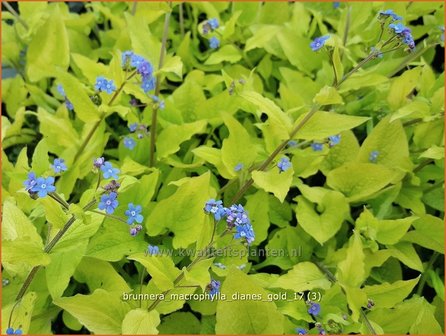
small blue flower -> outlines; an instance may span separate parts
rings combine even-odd
[[[388,10],[382,11],[379,12],[379,15],[388,18],[386,17],[391,17],[393,22],[394,21],[401,20],[402,18],[402,17],[394,13],[393,10],[389,9]]]
[[[142,82],[141,87],[145,93],[154,89],[155,89],[156,81],[157,80],[153,77],[146,77],[145,79],[144,77]]]
[[[136,54],[132,54],[130,57],[130,65],[133,67],[137,68],[143,63],[147,61],[141,56]]]
[[[64,159],[62,159],[56,158],[51,166],[53,169],[55,173],[59,173],[63,172],[67,170],[67,168],[65,164]]]
[[[221,269],[226,269],[226,266],[223,264],[219,262],[215,263],[214,262],[214,266],[215,266]]]
[[[312,147],[313,151],[322,151],[323,149],[323,145],[322,143],[314,142],[311,145],[311,149]]]
[[[37,178],[34,172],[29,172],[28,175],[28,179],[24,181],[24,185],[26,190],[28,191],[32,189],[36,184],[37,182]]]
[[[56,189],[54,185],[54,177],[51,176],[46,178],[42,177],[37,178],[36,183],[31,189],[32,192],[37,192],[38,197],[44,197],[50,192],[54,192]]]
[[[244,164],[243,163],[239,163],[234,167],[234,171],[237,172],[241,171],[244,167]]]
[[[98,157],[100,158],[95,159],[93,163],[94,167],[99,168],[101,168],[105,162],[105,161],[104,157]]]
[[[67,99],[66,98],[65,102],[67,109],[71,111],[74,110],[74,107],[72,103]]]
[[[305,335],[307,334],[307,330],[303,328],[296,328],[295,330],[296,334],[301,335]]]
[[[20,329],[16,329],[18,330],[15,330],[14,334],[17,335],[22,335],[22,330]]]
[[[310,46],[313,51],[317,51],[321,49],[324,45],[326,40],[327,40],[331,37],[329,35],[325,35],[325,36],[318,37],[313,40],[310,44]]]
[[[341,135],[333,135],[328,137],[329,141],[329,146],[331,147],[339,144],[341,140]]]
[[[142,222],[144,218],[141,214],[142,209],[141,205],[133,205],[133,203],[129,203],[128,205],[128,209],[125,211],[125,215],[128,217],[127,222],[129,225],[134,223],[135,221],[138,223],[142,223]]]
[[[153,246],[149,244],[147,250],[147,254],[150,255],[158,255],[160,254],[160,250],[158,246]]]
[[[219,23],[217,18],[212,18],[207,21],[207,22],[211,28],[213,30],[217,29],[219,27]]]
[[[288,157],[285,156],[284,158],[283,156],[277,164],[278,169],[279,167],[279,171],[280,173],[284,172],[289,169],[292,165]]]
[[[209,214],[213,214],[214,217],[216,221],[219,221],[225,214],[225,209],[222,204],[221,200],[216,201],[215,199],[211,199],[206,202],[204,209],[205,213]]]
[[[115,85],[113,80],[108,80],[104,77],[102,76],[98,76],[96,80],[95,87],[96,90],[99,91],[104,91],[108,93],[109,94],[113,93],[116,89]]]
[[[234,235],[234,239],[239,239],[244,238],[248,244],[249,246],[255,239],[255,235],[251,223],[246,223],[248,224],[244,224],[236,226],[236,232]]]
[[[102,166],[100,168],[103,173],[104,180],[105,179],[110,179],[108,178],[118,179],[118,175],[120,171],[119,169],[115,168],[113,168],[110,162],[104,162]]]
[[[288,140],[287,146],[291,148],[296,147],[298,143],[296,140],[290,140],[289,142]]]
[[[109,193],[111,194],[103,194],[101,197],[100,203],[98,204],[98,208],[101,210],[105,210],[107,214],[112,214],[115,210],[119,203],[118,202],[116,198],[117,198],[117,194],[114,192]]]
[[[246,224],[250,224],[250,223],[247,212],[246,212],[241,204],[237,205],[233,204],[230,208],[224,208],[228,228],[232,228],[235,226]]]
[[[211,49],[215,49],[219,48],[220,44],[219,38],[218,40],[216,37],[212,37],[209,41],[209,45]]]
[[[333,2],[333,8],[335,9],[339,8],[340,4],[340,2]]]
[[[153,67],[151,63],[145,60],[139,64],[137,68],[137,72],[142,76],[145,78],[151,77],[153,73]]]
[[[370,152],[369,157],[369,161],[373,163],[376,163],[379,155],[379,151],[375,150],[374,150]]]
[[[131,51],[126,51],[122,52],[122,67],[125,67],[131,59],[131,57],[135,54]]]
[[[210,285],[209,283],[208,288],[210,296],[212,296],[216,295],[220,292],[220,288],[221,284],[220,281],[212,279]]]
[[[321,309],[319,304],[317,303],[311,303],[309,309],[308,308],[308,313],[314,316],[317,316],[320,312]]]
[[[131,133],[135,132],[138,126],[138,123],[133,123],[128,126],[128,127],[130,131],[131,132],[133,132]]]
[[[13,335],[14,333],[14,329],[10,327],[6,329],[6,334],[9,335]]]
[[[66,94],[62,85],[60,84],[57,85],[57,90],[61,96],[63,96],[65,99],[66,95]]]
[[[125,137],[123,141],[124,146],[129,149],[132,150],[133,150],[136,145],[136,143],[134,139],[130,137]]]
[[[389,23],[389,28],[393,30],[395,34],[401,34],[404,30],[405,32],[406,27],[401,23],[395,23],[397,24],[392,23],[390,25]]]

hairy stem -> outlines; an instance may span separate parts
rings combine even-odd
[[[117,220],[126,224],[128,224],[126,220],[117,216],[112,215],[110,214],[104,213],[100,211],[96,210],[90,210],[88,211],[93,212],[102,215],[102,216]]]
[[[2,3],[5,7],[15,18],[27,31],[29,28],[29,26],[27,24],[20,16],[10,4],[6,1],[2,1]]]
[[[155,145],[156,141],[157,119],[157,114],[159,106],[157,105],[153,108],[152,115],[150,135],[151,137],[150,145],[150,149],[149,166],[153,167],[155,163]],[[166,13],[164,24],[162,42],[159,59],[158,70],[161,70],[164,62],[168,34],[169,22],[171,13],[170,11]],[[162,72],[158,71],[155,90],[155,96],[159,96],[161,85],[161,73]]]

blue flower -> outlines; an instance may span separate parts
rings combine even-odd
[[[156,79],[153,77],[145,77],[142,82],[141,87],[145,93],[154,89],[156,84]]]
[[[313,151],[322,151],[323,149],[323,145],[322,143],[314,142],[311,145],[311,149],[312,147]]]
[[[211,199],[206,202],[204,209],[205,213],[209,214],[213,214],[215,220],[219,221],[225,214],[225,209],[222,204],[221,200],[216,201],[215,199]]]
[[[115,168],[113,168],[110,162],[104,162],[102,166],[100,168],[103,173],[104,180],[105,179],[110,179],[108,178],[118,179],[118,174],[120,171],[119,169]]]
[[[138,73],[145,78],[147,77],[151,77],[153,73],[153,67],[151,63],[145,60],[143,62],[138,65],[137,70]]]
[[[317,51],[321,49],[324,45],[326,40],[327,40],[331,37],[329,35],[325,35],[325,36],[318,37],[313,40],[310,44],[310,46],[313,51]]]
[[[219,48],[220,44],[220,42],[216,37],[212,37],[209,41],[209,45],[211,49],[215,49]]]
[[[25,189],[28,191],[32,189],[36,184],[37,182],[37,178],[34,172],[29,172],[28,175],[28,180],[27,178],[24,182]]]
[[[244,238],[248,244],[249,246],[255,239],[255,235],[251,224],[249,223],[248,223],[236,226],[236,233],[234,234],[234,238],[239,239]]]
[[[63,96],[65,99],[66,95],[66,94],[62,85],[60,84],[57,85],[57,90],[61,96]]]
[[[339,144],[341,140],[341,135],[333,135],[328,137],[329,141],[329,146],[331,147]]]
[[[229,228],[233,228],[235,226],[247,224],[250,224],[250,222],[247,214],[242,205],[237,205],[233,204],[230,208],[224,208],[226,219],[227,224]]]
[[[220,292],[220,288],[221,284],[220,281],[212,279],[210,285],[209,283],[208,288],[210,296],[212,296],[216,295]]]
[[[214,262],[214,266],[215,266],[221,269],[226,269],[226,266],[223,264],[219,262],[215,263]]]
[[[391,17],[393,22],[394,21],[401,20],[402,18],[402,17],[394,13],[393,10],[389,9],[388,10],[382,11],[379,12],[379,15],[388,18],[386,17]]]
[[[133,203],[129,203],[128,205],[128,209],[125,211],[125,215],[128,217],[127,222],[129,225],[134,223],[135,221],[138,223],[142,223],[142,222],[144,218],[141,214],[142,209],[141,205],[133,205]]]
[[[136,143],[134,139],[130,137],[125,137],[123,141],[124,146],[129,149],[132,150],[133,150],[136,145]]]
[[[296,334],[301,335],[305,335],[307,334],[307,330],[303,328],[296,328],[295,330]]]
[[[38,197],[44,197],[50,192],[54,192],[56,189],[54,185],[54,177],[51,176],[46,178],[42,177],[37,178],[35,185],[31,188],[32,193],[33,192],[37,192]]]
[[[17,335],[22,335],[22,330],[20,329],[16,329],[18,330],[15,330],[14,334]]]
[[[160,254],[160,252],[159,247],[155,245],[156,246],[153,246],[149,244],[147,250],[147,254],[150,255],[156,255]]]
[[[237,172],[241,171],[244,167],[244,164],[243,163],[239,163],[234,167],[234,171]]]
[[[340,4],[340,2],[333,2],[333,8],[335,9],[339,8]]]
[[[393,30],[395,34],[400,34],[407,28],[401,23],[395,23],[397,24],[392,23],[390,25],[389,23],[389,28]]]
[[[370,152],[369,157],[369,161],[373,163],[376,163],[379,155],[379,151],[375,150],[374,150]]]
[[[125,67],[131,59],[131,57],[135,54],[131,51],[126,51],[122,52],[122,67]]]
[[[212,18],[207,21],[207,22],[211,28],[213,30],[217,29],[219,27],[219,23],[217,18]]]
[[[74,107],[72,103],[67,99],[66,98],[65,102],[67,109],[71,111],[74,110]]]
[[[296,140],[290,140],[289,142],[288,140],[287,146],[291,148],[298,146],[296,145],[298,144]]]
[[[288,157],[284,156],[286,157],[282,157],[277,164],[278,169],[279,167],[279,171],[280,173],[284,172],[289,169],[292,165]]]
[[[105,161],[104,157],[100,157],[96,159],[95,158],[93,165],[97,168],[101,168],[105,162]]]
[[[6,330],[6,334],[9,335],[13,335],[14,333],[14,329],[12,328],[7,328]]]
[[[116,90],[116,88],[113,80],[108,80],[104,77],[102,76],[98,76],[96,80],[95,87],[96,90],[99,91],[104,91],[110,94]]]
[[[67,168],[64,162],[64,159],[62,159],[56,158],[51,166],[56,174],[57,173],[63,172],[67,170]]]
[[[141,56],[136,54],[132,54],[130,57],[130,65],[133,67],[137,68],[143,63],[147,61]]]
[[[138,123],[133,123],[128,126],[128,127],[130,131],[131,132],[133,132],[131,133],[135,132],[138,126]]]
[[[117,194],[114,192],[109,193],[111,194],[105,194],[101,196],[101,199],[99,204],[98,207],[100,210],[105,210],[107,214],[112,214],[118,205],[119,204],[116,198],[117,198]]]
[[[314,316],[317,316],[320,312],[321,309],[319,304],[317,303],[311,303],[309,309],[308,308],[308,313]]]

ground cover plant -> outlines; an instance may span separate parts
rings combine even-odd
[[[132,2],[23,2],[2,4],[2,334],[442,334],[444,330],[444,12],[443,2],[369,2],[358,3]]]

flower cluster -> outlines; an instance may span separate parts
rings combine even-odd
[[[119,169],[113,167],[110,162],[107,161],[102,157],[95,159],[93,165],[102,171],[102,175],[104,179],[108,179],[112,178],[113,180],[108,184],[104,188],[106,193],[102,195],[98,207],[101,210],[105,210],[107,214],[112,214],[115,210],[119,204],[117,197],[117,191],[120,185],[116,180],[118,179]]]
[[[110,94],[117,90],[113,80],[108,80],[104,77],[102,76],[98,76],[95,83],[95,89],[100,92],[104,91]]]
[[[389,18],[391,18],[391,22],[388,26],[391,32],[397,36],[400,41],[406,45],[412,52],[415,48],[415,43],[411,31],[411,29],[405,26],[401,23],[396,23],[394,22],[402,20],[402,17],[396,14],[391,10],[391,9],[379,12],[379,18],[384,22]]]
[[[68,110],[72,111],[74,108],[73,104],[70,102],[66,96],[63,86],[60,84],[57,85],[57,90],[61,96],[65,99],[65,103]]]
[[[319,304],[318,303],[310,302],[309,301],[309,306],[308,313],[314,316],[317,316],[320,312],[321,308]]]
[[[204,210],[206,214],[212,214],[217,222],[218,221],[224,218],[226,219],[228,229],[231,230],[235,228],[234,238],[239,239],[244,239],[249,246],[255,239],[255,235],[250,221],[247,213],[244,209],[242,205],[237,205],[235,204],[228,208],[224,207],[221,200],[210,199],[205,205]]]
[[[217,295],[220,291],[221,284],[220,281],[212,279],[210,283],[208,284],[207,289],[209,292],[210,296],[212,296]]]
[[[137,140],[138,139],[142,139],[149,134],[149,132],[147,128],[147,125],[143,124],[133,123],[128,126],[130,133],[136,133]],[[134,149],[136,145],[136,141],[135,140],[131,135],[127,135],[126,137],[125,135],[123,142],[124,146],[130,150]]]
[[[285,172],[285,171],[289,169],[292,165],[288,157],[284,156],[286,157],[282,157],[277,164],[277,166],[279,169],[279,173]]]
[[[210,32],[208,31],[212,31],[218,28],[219,26],[219,24],[218,19],[214,18],[212,18],[203,23],[203,34],[206,34]]]
[[[37,194],[38,197],[45,197],[48,193],[56,191],[54,184],[55,179],[51,176],[47,177],[36,177],[35,172],[28,172],[28,178],[24,182],[25,189],[31,194]]]
[[[138,73],[141,77],[141,87],[145,93],[146,93],[154,89],[156,84],[156,80],[153,74],[153,68],[152,64],[143,57],[134,53],[131,51],[124,51],[122,54],[122,67],[125,69],[136,69],[136,73]]]
[[[23,333],[21,329],[18,329],[14,330],[14,329],[10,327],[6,329],[6,334],[9,335],[22,335],[22,333]]]
[[[325,36],[318,37],[313,40],[310,44],[312,51],[317,51],[321,49],[325,44],[325,41],[329,39],[331,37],[328,35],[323,35]]]

